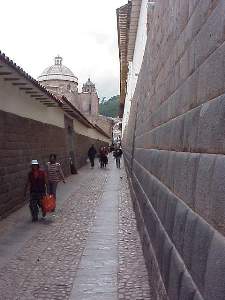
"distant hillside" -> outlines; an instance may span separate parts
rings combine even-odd
[[[101,102],[99,106],[99,110],[100,114],[109,117],[117,117],[119,113],[119,95],[118,95],[110,98],[109,100],[105,100],[105,99]]]

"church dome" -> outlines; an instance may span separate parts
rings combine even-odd
[[[63,65],[62,64],[62,57],[58,56],[56,57],[55,58],[55,64],[45,69],[42,73],[38,78],[38,81],[42,82],[43,81],[57,80],[68,81],[78,83],[78,79],[73,73],[70,69]]]
[[[92,83],[89,77],[88,80],[85,84],[83,84],[82,92],[87,93],[92,93],[96,92],[95,85],[93,82]]]

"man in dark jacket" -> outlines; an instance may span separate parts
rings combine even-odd
[[[39,164],[37,160],[32,160],[31,165],[31,171],[29,172],[27,181],[25,189],[25,196],[27,191],[28,185],[30,188],[30,209],[33,223],[38,221],[39,206],[41,209],[41,201],[47,190],[47,186],[48,182],[46,172],[43,171],[39,168]],[[42,212],[43,218],[46,214]]]
[[[117,168],[120,168],[120,161],[122,154],[123,153],[121,148],[119,147],[117,148],[116,148],[113,154],[113,156],[114,156],[116,160],[116,164]]]
[[[97,152],[93,144],[89,149],[88,152],[88,157],[91,163],[91,167],[94,168],[94,163],[95,157]]]

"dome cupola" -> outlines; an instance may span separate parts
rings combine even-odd
[[[73,82],[77,84],[78,84],[78,79],[71,70],[62,64],[63,57],[59,56],[59,55],[55,57],[55,60],[54,65],[51,66],[45,69],[42,73],[38,78],[39,83],[40,82],[53,81],[57,80],[58,81],[66,81]]]
[[[95,84],[91,82],[90,78],[88,78],[88,81],[84,84],[83,85],[82,92],[85,93],[95,93],[96,91]]]

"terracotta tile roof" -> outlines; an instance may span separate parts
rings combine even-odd
[[[0,62],[3,62],[9,66],[14,70],[21,76],[25,79],[27,80],[33,85],[48,96],[49,97],[58,104],[60,104],[59,100],[43,86],[36,80],[32,77],[19,66],[14,62],[7,56],[2,52],[0,50]]]

